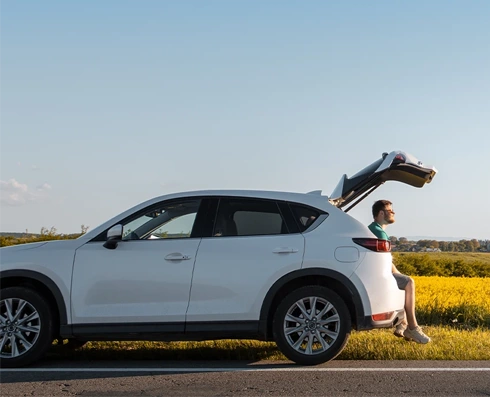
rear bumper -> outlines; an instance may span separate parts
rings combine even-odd
[[[395,311],[389,320],[377,321],[373,320],[372,316],[364,316],[360,321],[358,320],[356,329],[359,331],[375,329],[382,328],[391,328],[399,324],[405,317],[405,312],[403,308],[399,310]]]

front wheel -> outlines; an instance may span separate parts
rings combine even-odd
[[[345,303],[336,293],[325,287],[312,285],[296,289],[284,298],[277,308],[273,321],[273,328],[274,338],[281,352],[289,359],[299,364],[306,365],[317,365],[333,359],[343,350],[351,331],[351,321],[349,312]]]
[[[36,292],[28,288],[22,287],[8,287],[0,291],[0,367],[20,367],[31,363],[39,359],[48,349],[52,341],[53,322],[50,308],[45,299]]]

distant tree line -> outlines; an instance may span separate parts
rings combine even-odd
[[[56,228],[52,227],[49,229],[42,227],[39,234],[34,234],[26,232],[24,233],[6,234],[0,235],[0,247],[22,244],[55,240],[62,240],[75,239],[86,233],[89,227],[81,224],[81,229],[80,233],[68,234],[62,234],[58,233]]]
[[[430,276],[453,277],[490,277],[490,264],[486,254],[476,254],[471,255],[459,254],[451,255],[443,254],[415,253],[395,252],[393,255],[393,262],[399,271],[410,276]]]
[[[422,251],[432,251],[430,250],[445,252],[485,252],[490,251],[490,240],[477,240],[477,239],[453,241],[446,241],[428,240],[410,241],[404,237],[399,238],[392,236],[390,238],[392,245],[393,251],[407,252]]]

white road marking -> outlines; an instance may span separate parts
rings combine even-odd
[[[0,373],[11,372],[124,372],[151,372],[158,373],[183,372],[187,373],[208,372],[238,372],[242,371],[253,372],[490,372],[490,368],[478,367],[473,368],[469,367],[455,368],[419,368],[415,367],[411,368],[327,368],[305,367],[294,368],[290,367],[284,368],[231,368],[198,368],[194,367],[190,368],[177,368],[172,368],[28,368],[0,369]]]

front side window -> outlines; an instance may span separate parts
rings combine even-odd
[[[233,198],[225,199],[220,199],[213,235],[215,237],[238,236],[268,235],[287,234],[288,230],[276,202],[266,200]]]
[[[172,238],[187,238],[191,236],[192,231],[200,204],[200,200],[187,200],[185,201],[176,201],[168,203],[164,203],[159,206],[153,206],[149,210],[139,214],[135,217],[129,219],[123,225],[123,240],[169,239]]]

